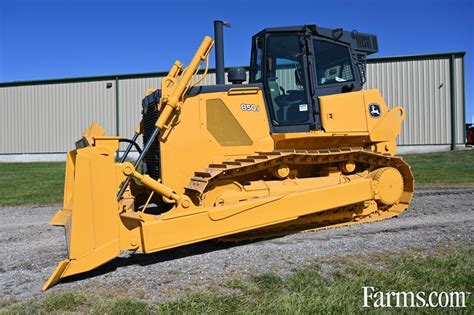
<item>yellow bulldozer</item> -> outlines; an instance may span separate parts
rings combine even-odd
[[[414,180],[409,166],[396,154],[396,139],[405,115],[404,108],[396,106],[389,109],[378,90],[362,90],[366,77],[366,56],[378,51],[377,37],[371,34],[324,28],[313,25],[291,27],[267,28],[253,36],[248,83],[246,69],[232,68],[227,72],[229,84],[224,84],[222,22],[217,22],[216,85],[202,86],[198,84],[207,74],[209,55],[215,41],[206,35],[187,68],[177,60],[157,89],[148,89],[142,102],[142,118],[132,139],[104,135],[104,129],[94,123],[76,143],[76,149],[67,153],[63,207],[53,217],[50,224],[65,227],[69,259],[61,261],[42,289],[47,289],[65,277],[89,271],[115,258],[123,251],[151,253],[211,239],[233,241],[273,237],[296,232],[376,221],[397,216],[407,209],[413,194]],[[128,146],[121,156],[117,156],[121,142],[126,142]],[[131,160],[130,151],[135,147],[139,156]],[[143,147],[137,143],[138,135],[143,135]]]

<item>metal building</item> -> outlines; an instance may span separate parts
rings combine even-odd
[[[109,135],[131,136],[140,119],[141,101],[146,88],[159,88],[165,72],[151,73],[18,82],[0,83],[0,162],[15,161],[56,161],[65,159],[65,152],[73,148],[75,141],[81,137],[83,129],[89,126],[92,121],[96,121],[104,127]],[[406,117],[401,134],[398,139],[400,153],[430,152],[454,149],[458,146],[463,146],[465,140],[464,52],[373,58],[368,60],[366,88],[379,88],[388,106],[403,105],[406,110]],[[211,71],[201,84],[215,84],[215,74]]]

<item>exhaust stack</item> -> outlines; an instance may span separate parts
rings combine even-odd
[[[224,56],[224,26],[231,27],[229,23],[219,20],[214,20],[214,30],[215,50],[216,84],[225,84],[225,77]]]

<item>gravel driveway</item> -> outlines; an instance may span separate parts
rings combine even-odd
[[[150,255],[134,255],[130,258],[121,257],[91,272],[75,277],[52,288],[49,293],[78,288],[98,294],[123,295],[154,300],[173,297],[204,287],[215,287],[226,279],[245,276],[251,274],[271,271],[284,275],[295,269],[310,264],[319,259],[384,251],[399,252],[413,247],[428,248],[453,241],[473,245],[474,217],[474,187],[445,188],[418,189],[409,210],[398,218],[379,222],[329,230],[296,234],[262,241],[234,244],[206,242]],[[25,299],[44,294],[39,291],[43,283],[53,271],[57,262],[66,257],[66,249],[63,229],[46,225],[58,207],[31,207],[0,208],[0,288],[1,300]]]

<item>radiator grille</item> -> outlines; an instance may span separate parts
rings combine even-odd
[[[144,98],[142,102],[143,112],[143,145],[147,142],[154,130],[156,121],[158,119],[159,113],[156,106],[160,98],[160,90],[158,90]],[[143,173],[148,174],[152,178],[156,180],[161,178],[160,148],[160,143],[157,137],[144,157]]]

